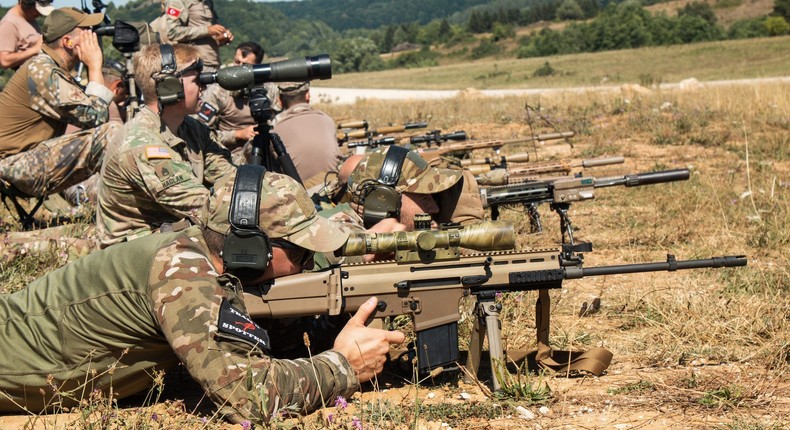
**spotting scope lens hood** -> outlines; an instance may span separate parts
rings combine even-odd
[[[330,58],[328,54],[320,54],[322,55],[286,60],[272,63],[248,64],[223,68],[216,72],[202,73],[199,77],[200,84],[207,85],[216,83],[225,89],[233,91],[268,82],[274,82],[305,81],[317,79],[330,79],[332,75]]]

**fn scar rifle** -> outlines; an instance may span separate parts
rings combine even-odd
[[[605,158],[589,159],[578,162],[564,161],[511,165],[504,168],[499,168],[491,169],[489,165],[469,165],[469,170],[476,175],[475,179],[479,185],[504,185],[523,182],[528,179],[537,175],[554,174],[562,174],[567,175],[571,173],[572,169],[577,167],[586,168],[616,164],[620,164],[624,162],[624,157],[607,157]]]
[[[549,342],[550,289],[561,288],[565,280],[617,274],[744,266],[747,262],[746,256],[727,256],[681,261],[670,255],[662,262],[590,267],[584,267],[582,253],[592,251],[592,245],[588,243],[575,245],[564,243],[560,249],[541,249],[516,252],[492,252],[461,256],[460,247],[488,251],[512,248],[514,241],[513,227],[501,222],[485,222],[465,227],[452,226],[439,230],[352,235],[340,252],[343,256],[379,252],[395,252],[395,259],[388,261],[333,266],[323,271],[286,276],[254,288],[246,288],[244,300],[249,314],[254,318],[282,318],[316,315],[337,315],[356,311],[369,297],[376,296],[379,300],[374,317],[410,316],[416,333],[415,351],[418,370],[422,375],[438,367],[452,366],[459,361],[458,328],[460,299],[474,297],[474,323],[467,363],[467,368],[476,373],[480,362],[484,339],[488,337],[492,369],[504,363],[499,315],[503,307],[494,300],[499,292],[539,291],[536,306],[537,352],[534,358],[539,366],[557,371],[586,371],[597,375],[607,368],[612,354],[600,348],[565,360],[562,351],[552,351]],[[500,390],[500,382],[493,377],[493,389]]]

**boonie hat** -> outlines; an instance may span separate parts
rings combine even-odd
[[[302,186],[289,176],[267,171],[262,177],[258,227],[272,239],[282,239],[309,250],[320,252],[331,252],[340,248],[348,239],[350,230],[346,227],[319,216],[312,201]],[[229,213],[236,173],[234,172],[215,185],[215,193],[209,201],[208,217],[206,227],[220,234],[227,235],[230,231]]]
[[[50,43],[67,34],[76,28],[88,28],[99,24],[103,22],[104,17],[103,13],[86,14],[78,9],[71,7],[66,7],[53,10],[45,19],[42,28],[42,34],[45,42]]]
[[[280,93],[286,95],[294,95],[308,91],[310,87],[309,80],[304,82],[282,82],[277,85]]]
[[[399,193],[431,194],[443,191],[453,186],[461,179],[463,174],[461,170],[445,169],[430,167],[428,162],[416,152],[409,150],[401,168],[401,173],[395,188]],[[369,153],[359,163],[348,180],[348,189],[353,195],[358,195],[362,192],[363,184],[370,181],[378,181],[387,154],[391,146],[383,146]]]

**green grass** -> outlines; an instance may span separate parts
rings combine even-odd
[[[317,86],[356,88],[382,88],[444,90],[469,88],[488,89],[523,88],[554,88],[601,85],[675,83],[692,77],[702,81],[732,79],[745,79],[786,76],[788,67],[787,53],[790,48],[790,36],[780,37],[716,42],[591,53],[524,59],[484,60],[468,63],[444,65],[436,67],[391,70],[378,72],[339,74],[328,81],[316,82]],[[535,72],[542,69],[547,61],[556,72],[548,76],[535,76]]]

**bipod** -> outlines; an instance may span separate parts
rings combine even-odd
[[[473,375],[477,375],[481,360],[484,340],[488,336],[492,378],[492,384],[494,391],[498,391],[502,388],[497,376],[497,369],[507,369],[504,351],[502,345],[500,313],[503,305],[495,302],[496,292],[486,292],[478,295],[473,314],[475,318],[471,334],[467,359],[467,367]]]

